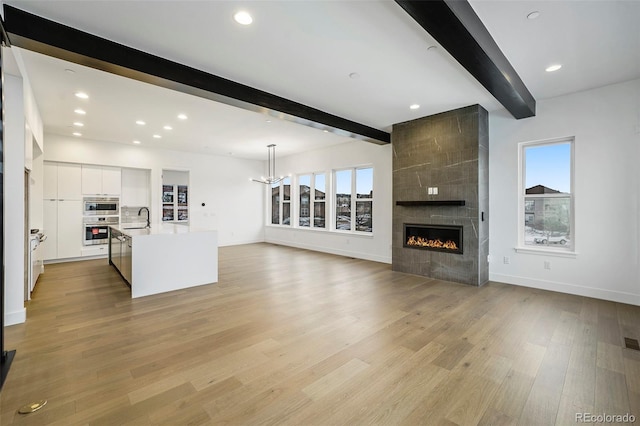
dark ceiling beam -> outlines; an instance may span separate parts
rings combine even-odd
[[[8,5],[4,5],[4,21],[11,45],[133,79],[245,109],[357,139],[380,144],[390,144],[390,134],[381,130],[346,119],[294,101],[147,53],[52,21],[29,13]]]
[[[467,0],[438,0],[424,1],[396,0],[396,2],[442,46],[517,119],[535,116],[536,101],[500,49]]]

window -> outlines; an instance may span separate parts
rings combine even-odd
[[[549,142],[522,144],[521,149],[522,186],[521,191],[521,225],[520,246],[540,248],[550,248],[560,251],[573,251],[574,247],[573,180],[573,139]]]
[[[280,225],[291,225],[291,177],[286,177],[280,182],[271,185],[271,224]]]
[[[372,232],[373,182],[373,168],[359,168],[353,169],[339,170],[335,172],[335,228],[338,230],[347,230],[363,232]]]
[[[310,227],[310,222],[311,214],[310,216],[311,196],[311,175],[303,175],[298,177],[299,191],[299,226],[304,227]]]
[[[319,173],[314,175],[314,185],[313,216],[313,223],[315,228],[325,228],[325,206],[326,190],[325,173]]]
[[[352,170],[335,171],[336,188],[335,203],[336,218],[335,225],[337,230],[351,230],[351,198],[352,186],[351,184]]]

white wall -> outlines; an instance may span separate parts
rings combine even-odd
[[[4,276],[5,292],[4,296],[5,326],[24,322],[26,318],[26,311],[24,307],[24,291],[25,269],[24,259],[25,247],[24,173],[25,163],[25,123],[23,89],[23,83],[21,77],[5,74],[3,87],[4,93],[4,105],[5,110],[4,123],[4,221]]]
[[[492,257],[490,280],[575,294],[640,305],[639,247],[640,231],[639,197],[640,193],[640,79],[538,102],[536,117],[516,121],[503,110],[490,114],[490,252]],[[575,136],[575,228],[573,232],[577,255],[575,259],[514,252],[518,237],[518,142],[552,139],[565,136]],[[551,270],[544,270],[544,261],[551,262]],[[510,264],[503,264],[504,255],[510,258]]]
[[[140,146],[112,143],[45,134],[45,160],[52,161],[95,164],[151,170],[151,208],[152,218],[161,218],[161,197],[162,183],[161,174],[163,169],[188,170],[190,175],[190,222],[192,226],[210,229],[218,229],[219,246],[250,243],[264,241],[264,225],[263,208],[265,195],[261,186],[249,181],[249,177],[260,175],[263,169],[263,162],[176,151],[147,148]]]
[[[392,150],[390,144],[383,146],[361,141],[355,141],[278,159],[278,174],[290,174],[294,175],[326,171],[328,178],[334,169],[367,165],[372,165],[374,169],[373,234],[369,236],[296,228],[297,227],[267,225],[265,229],[265,240],[269,242],[387,263],[391,263],[392,203],[391,185],[392,173]],[[328,203],[326,207],[327,221],[333,210],[332,204]],[[331,181],[327,178],[327,188],[331,187]],[[263,188],[266,194],[267,189]]]

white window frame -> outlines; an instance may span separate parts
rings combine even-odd
[[[576,253],[575,202],[575,138],[573,136],[544,140],[518,143],[518,232],[516,252],[536,254],[552,255],[563,257],[574,257],[578,254]],[[568,198],[570,205],[570,216],[569,220],[570,232],[571,237],[568,245],[564,246],[555,245],[553,246],[537,246],[525,245],[524,237],[525,235],[525,198]],[[558,194],[526,194],[526,163],[525,150],[530,147],[563,144],[570,144],[570,187],[569,194],[564,193]]]
[[[357,198],[357,192],[356,171],[360,169],[372,169],[372,172],[375,173],[375,169],[373,165],[362,165],[362,166],[334,169],[332,172],[332,193],[331,197],[332,201],[331,212],[331,232],[346,233],[361,235],[373,235],[373,224],[371,231],[356,231],[356,227],[357,201],[372,201],[372,225],[373,223],[373,198]],[[350,230],[344,230],[336,229],[337,223],[337,214],[336,210],[337,206],[337,179],[336,174],[343,171],[350,171],[351,175],[350,224]]]
[[[322,172],[302,173],[296,175],[296,183],[295,188],[297,189],[296,198],[296,213],[298,216],[296,219],[296,227],[301,229],[326,231],[328,222],[327,217],[327,199],[328,195],[327,186],[327,173],[323,171]],[[310,177],[309,210],[309,226],[304,226],[300,225],[300,213],[301,207],[300,198],[301,194],[300,189],[300,178],[309,176]],[[315,207],[316,203],[323,203],[325,206],[325,217],[324,215],[325,222],[324,227],[319,227],[315,225]],[[324,190],[325,196],[324,200],[315,198],[316,190],[317,176],[322,175],[325,177],[325,186]]]
[[[295,208],[292,200],[294,196],[293,190],[295,187],[291,176],[285,176],[277,185],[279,192],[278,223],[272,223],[273,215],[273,207],[272,188],[276,187],[273,185],[267,185],[268,189],[268,213],[267,224],[270,226],[292,227],[293,221],[297,219],[295,212],[291,208]],[[289,204],[290,212],[289,218],[290,218],[289,224],[283,224],[283,219],[284,205],[285,203]],[[289,200],[284,200],[284,187],[286,179],[289,179],[290,191],[290,196]]]

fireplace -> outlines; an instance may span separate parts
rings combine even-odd
[[[403,246],[407,248],[435,251],[458,254],[463,254],[463,227],[455,225],[408,224],[404,223],[404,241]]]

